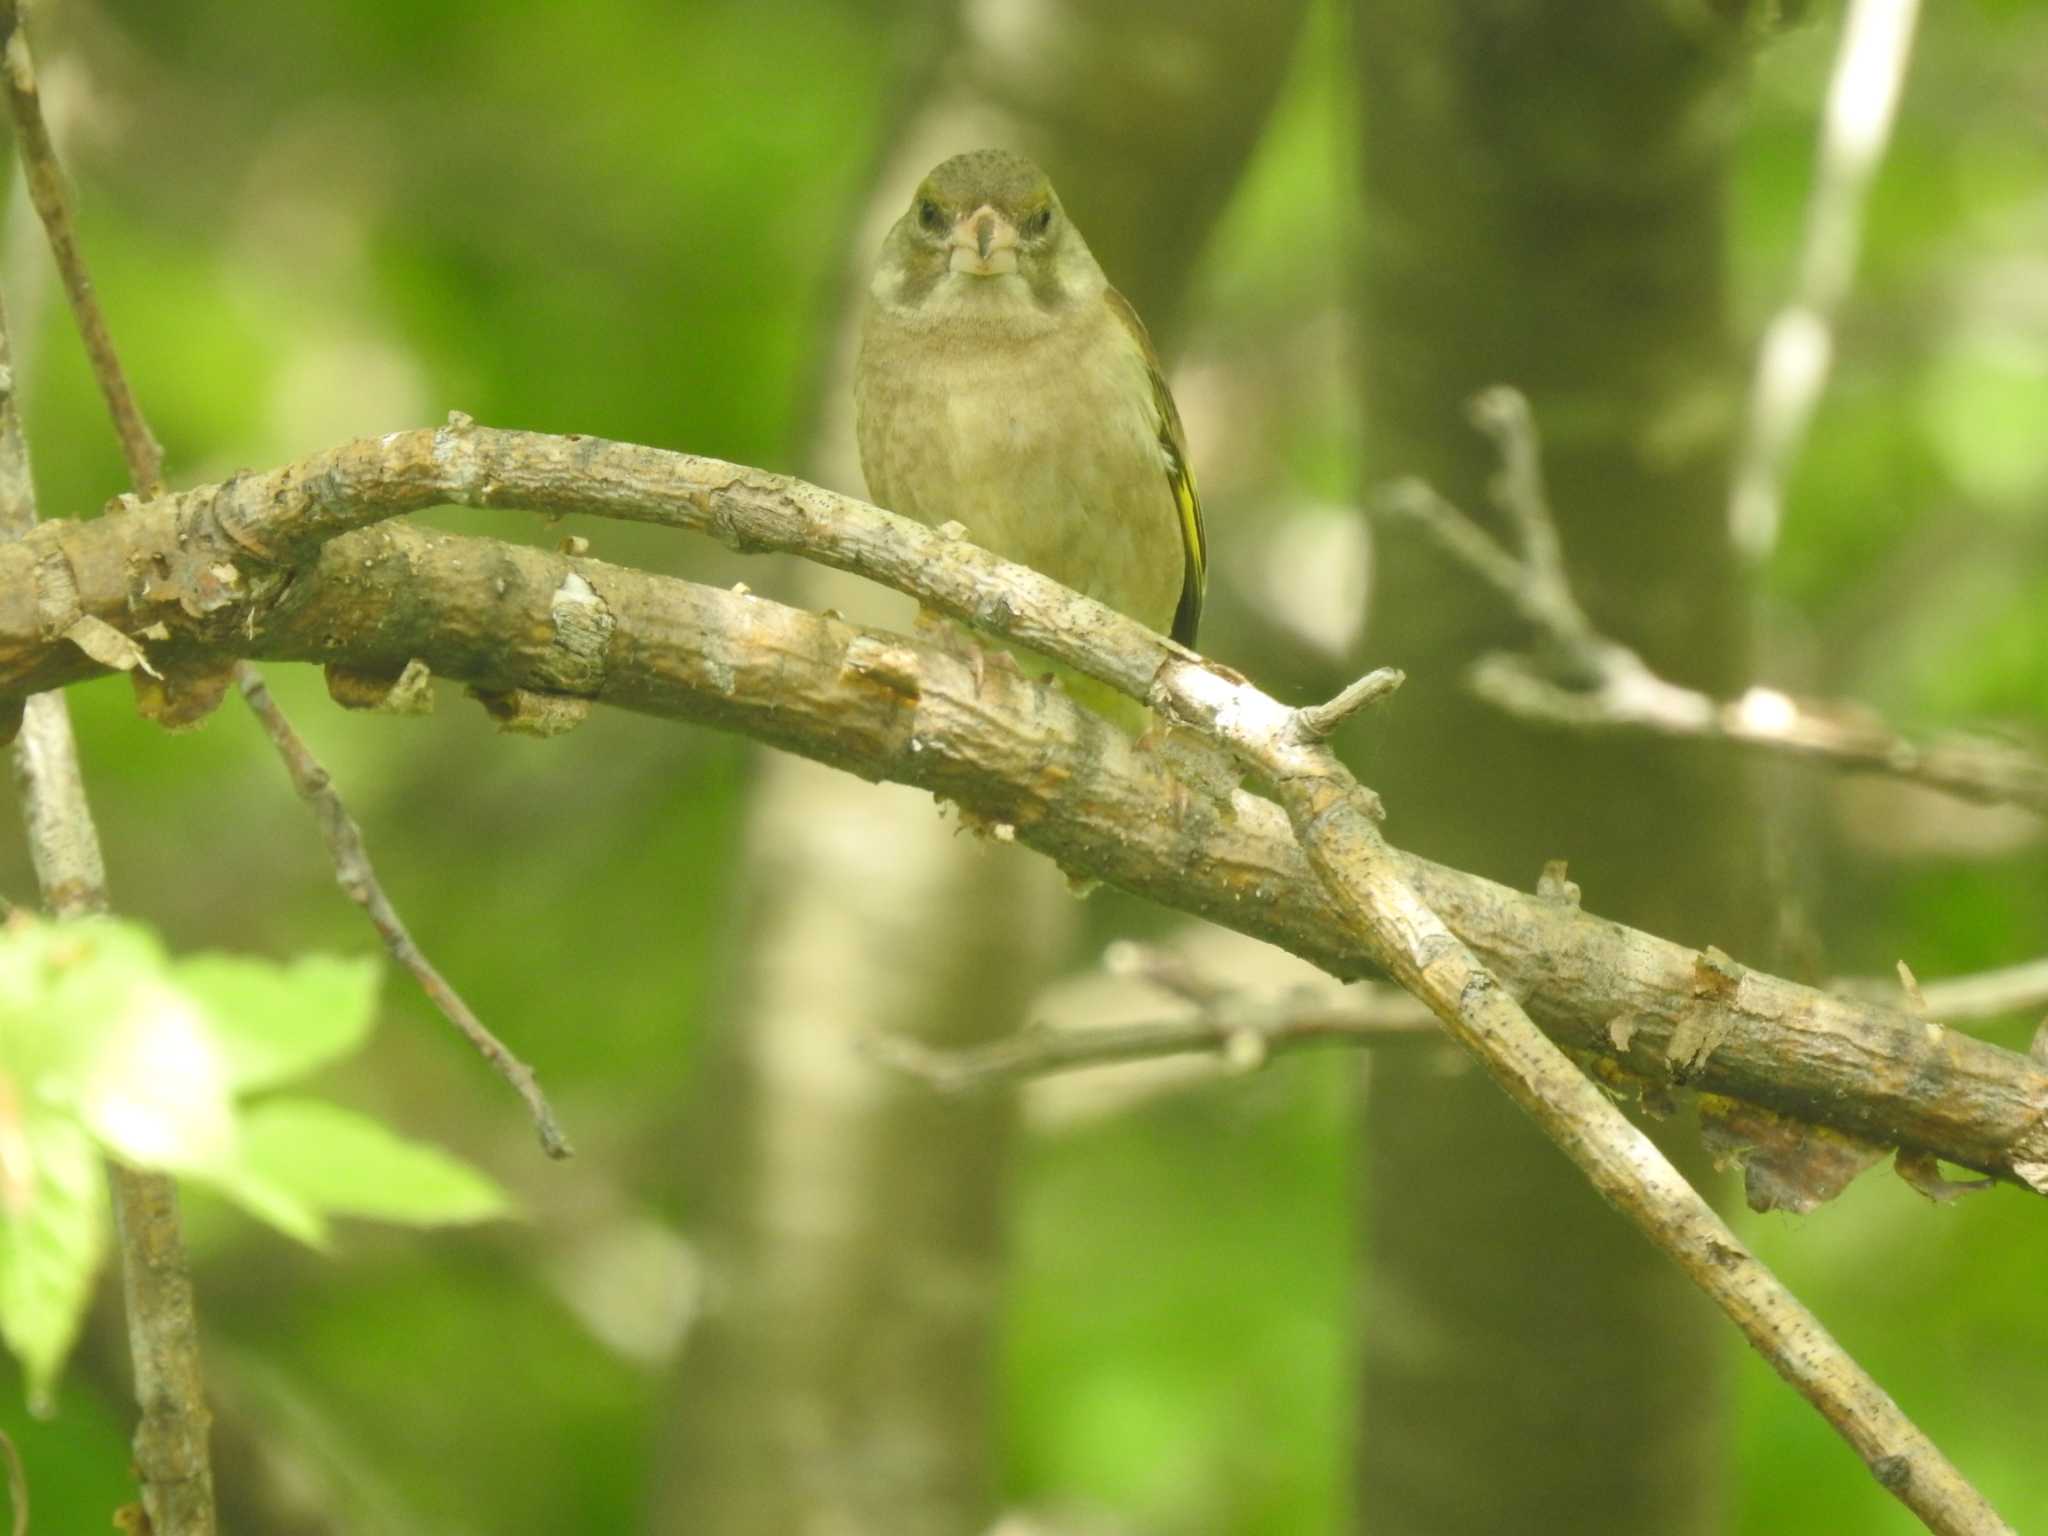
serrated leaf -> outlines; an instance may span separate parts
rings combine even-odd
[[[23,1366],[32,1411],[46,1411],[55,1378],[77,1335],[96,1274],[108,1244],[108,1210],[100,1153],[82,1127],[67,1115],[30,1115],[17,1126],[28,1175],[15,1198],[0,1206],[0,1336]]]
[[[374,1024],[379,968],[374,959],[308,956],[284,965],[215,953],[192,956],[175,966],[175,980],[206,1008],[234,1087],[244,1093],[288,1081],[358,1049]]]
[[[325,1213],[420,1225],[469,1223],[512,1215],[511,1200],[491,1178],[439,1148],[401,1138],[367,1116],[318,1100],[274,1099],[250,1108],[244,1115],[241,1163],[264,1182]]]

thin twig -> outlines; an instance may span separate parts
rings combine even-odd
[[[1537,434],[1525,400],[1514,390],[1498,385],[1474,400],[1474,417],[1499,444],[1504,466],[1493,488],[1519,536],[1520,550],[1510,551],[1454,504],[1420,480],[1395,481],[1375,499],[1377,512],[1416,523],[1450,554],[1502,593],[1547,645],[1543,659],[1500,652],[1480,658],[1467,677],[1475,694],[1519,718],[1582,729],[1625,729],[1680,739],[1716,741],[1821,762],[1840,771],[1880,773],[1984,804],[2006,804],[2048,815],[2048,760],[2012,743],[1957,732],[1922,741],[1904,736],[1864,706],[1805,700],[1759,685],[1726,702],[1656,675],[1635,651],[1599,633],[1570,590],[1554,525],[1543,495]]]
[[[162,453],[128,381],[99,304],[76,233],[63,173],[43,116],[26,32],[20,23],[19,0],[0,0],[0,37],[4,37],[6,92],[31,199],[44,225],[75,318],[121,444],[135,493],[147,499],[163,494]],[[376,879],[357,828],[332,783],[267,690],[257,669],[244,659],[232,672],[241,696],[257,714],[301,796],[312,807],[335,864],[338,884],[362,908],[394,957],[414,976],[428,997],[526,1102],[547,1155],[560,1160],[572,1151],[533,1075],[480,1021],[413,942]]]
[[[325,770],[274,699],[257,667],[243,659],[232,668],[236,687],[274,747],[300,798],[309,806],[329,852],[338,886],[364,913],[396,962],[414,978],[424,995],[525,1102],[545,1155],[559,1161],[573,1156],[573,1149],[534,1073],[478,1017],[416,943],[377,878],[358,825]]]
[[[1931,1016],[1942,1020],[1986,1018],[2009,1013],[2038,1010],[2048,1006],[2048,959],[2040,959],[1996,970],[1921,983],[1921,989]]]
[[[395,960],[415,978],[422,991],[526,1103],[545,1151],[551,1158],[566,1159],[573,1152],[531,1068],[517,1057],[484,1025],[416,944],[377,881],[359,827],[333,789],[329,776],[279,709],[257,669],[243,662],[234,669],[238,688],[269,737],[299,794],[313,811],[344,894],[362,908]]]
[[[1028,1029],[1013,1036],[970,1047],[938,1050],[901,1034],[881,1035],[868,1041],[869,1052],[886,1065],[948,1093],[983,1090],[1065,1072],[1187,1055],[1216,1055],[1233,1071],[1253,1070],[1273,1056],[1324,1046],[1373,1047],[1440,1038],[1441,1032],[1430,1011],[1398,988],[1352,988],[1335,997],[1222,992],[1205,1000],[1194,1016],[1116,1025]]]
[[[1722,742],[1783,757],[1811,759],[1840,772],[1877,774],[1931,788],[1975,804],[2013,806],[2038,814],[2048,814],[2048,761],[2016,744],[1984,736],[1953,733],[1922,740],[1903,735],[1864,705],[1798,698],[1769,687],[1752,687],[1734,700],[1720,701],[1650,674],[1632,653],[1618,660],[1598,688],[1590,691],[1560,686],[1524,657],[1495,653],[1475,663],[1467,680],[1477,696],[1523,719],[1590,730],[1625,729],[1679,739]]]
[[[1189,1055],[1217,1055],[1233,1070],[1250,1070],[1274,1056],[1319,1046],[1367,1047],[1439,1037],[1434,1017],[1419,1007],[1411,1016],[1405,1008],[1388,1020],[1365,1020],[1347,1012],[1292,1011],[1265,1028],[1206,1017],[1081,1028],[1037,1028],[979,1046],[939,1050],[900,1034],[876,1035],[865,1046],[877,1060],[946,1094],[977,1091],[1067,1072]]]
[[[19,0],[0,0],[0,42],[4,42],[4,85],[30,198],[46,230],[71,309],[121,444],[136,494],[149,498],[163,490],[162,449],[151,432],[126,377],[95,294],[93,283],[77,235],[63,173],[45,120]]]
[[[110,1170],[110,1186],[122,1253],[129,1337],[141,1416],[134,1440],[135,1464],[151,1526],[163,1536],[213,1536],[215,1519],[208,1441],[211,1418],[205,1399],[193,1297],[172,1179],[116,1163]],[[108,910],[103,857],[81,777],[66,699],[56,692],[28,699],[12,761],[32,858],[46,908],[61,918]],[[0,538],[21,539],[37,522],[32,477],[20,423],[4,310],[0,315]],[[17,1526],[26,1522],[26,1502],[16,1504]]]
[[[1872,181],[1887,147],[1914,35],[1919,0],[1849,0],[1835,62],[1793,294],[1768,325],[1760,350],[1731,483],[1730,534],[1740,552],[1760,562],[1774,550],[1782,524],[1784,488],[1832,369],[1835,321],[1852,284],[1860,244],[1863,212]]]
[[[1196,965],[1187,954],[1176,948],[1126,939],[1112,942],[1104,950],[1101,963],[1103,972],[1114,978],[1143,981],[1198,1009],[1209,1010],[1223,1005],[1236,991],[1226,981]]]
[[[2048,1007],[2048,957],[1993,970],[1917,983],[1921,1011],[1928,1017],[1949,1024],[2038,1011]],[[1834,990],[1851,997],[1888,1000],[1898,995],[1900,984],[1894,978],[1852,977],[1833,984]]]
[[[1495,502],[1511,518],[1521,545],[1524,566],[1541,581],[1569,593],[1564,554],[1549,502],[1531,408],[1525,396],[1512,387],[1496,386],[1480,391],[1468,405],[1469,419],[1495,442],[1501,466],[1490,488]]]

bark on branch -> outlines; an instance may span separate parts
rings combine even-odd
[[[742,732],[862,776],[920,786],[1084,875],[1281,945],[1343,977],[1374,969],[1292,836],[1284,812],[1197,756],[1148,750],[1055,693],[938,637],[866,629],[763,599],[499,541],[433,533],[382,519],[439,502],[586,513],[699,529],[742,549],[785,549],[873,577],[1143,696],[1164,663],[1192,653],[1026,569],[852,499],[757,469],[630,445],[480,429],[457,424],[352,443],[291,466],[137,504],[90,523],[48,523],[0,552],[0,698],[65,684],[106,670],[64,636],[84,616],[137,637],[159,664],[201,648],[395,678],[412,660],[481,691],[516,716],[525,701],[594,701]],[[1843,999],[1752,970],[1729,975],[1699,951],[1609,923],[1574,907],[1396,853],[1404,879],[1560,1043],[1659,1082],[1675,1080],[1876,1141],[1922,1151],[2048,1193],[2048,1069],[2028,1058],[1872,1002]]]

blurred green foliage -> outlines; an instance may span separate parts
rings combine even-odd
[[[174,960],[143,924],[104,916],[44,922],[21,911],[0,928],[0,1091],[6,1141],[4,1199],[0,1199],[0,1336],[25,1373],[31,1411],[45,1413],[110,1244],[104,1165],[109,1159],[169,1173],[228,1198],[250,1215],[311,1246],[327,1246],[330,1216],[364,1217],[427,1226],[472,1222],[510,1214],[504,1194],[488,1178],[437,1148],[410,1141],[355,1111],[311,1098],[243,1098],[294,1080],[360,1048],[374,1023],[379,967],[375,960],[301,956],[284,965],[214,952]]]
[[[593,432],[789,467],[860,197],[926,12],[847,0],[549,5],[106,0],[39,13],[47,77],[106,306],[178,480],[189,483],[462,409],[491,424]],[[592,1297],[565,1276],[609,1274],[620,1231],[689,1220],[683,1164],[697,1046],[724,999],[749,756],[735,741],[606,712],[560,742],[499,739],[452,688],[424,721],[341,715],[313,676],[277,669],[273,686],[343,786],[413,930],[480,1013],[540,1069],[582,1154],[566,1169],[543,1163],[518,1106],[401,981],[387,979],[377,1041],[322,1089],[486,1166],[532,1215],[522,1229],[400,1237],[346,1224],[326,1261],[192,1199],[192,1243],[225,1419],[264,1426],[285,1459],[350,1492],[343,1526],[393,1531],[633,1530],[643,1515],[666,1363],[660,1319],[690,1284],[688,1256]],[[2048,6],[2012,1],[1930,7],[1827,399],[1792,489],[1786,544],[1770,571],[1769,682],[1871,700],[1905,723],[2043,725],[2048,677],[2048,125]],[[1312,1533],[1345,1525],[1352,1289],[1346,1063],[1308,1059],[1028,1139],[1020,1171],[1007,1371],[1007,1493],[1021,1503],[1117,1511],[1142,1531]],[[1332,335],[1352,208],[1342,57],[1323,18],[1187,309],[1188,411],[1222,562],[1249,558],[1275,505],[1356,495],[1342,367],[1294,368],[1300,337]],[[1877,1172],[1813,1217],[1750,1222],[1760,1249],[2022,1529],[2048,1523],[2032,1416],[2048,1345],[2036,1301],[2048,1216],[2011,1190],[1937,1209]],[[257,730],[232,706],[196,734],[165,737],[135,720],[124,682],[72,692],[117,904],[183,948],[367,953],[373,946]],[[1885,972],[1902,955],[1925,977],[2024,959],[2048,949],[2048,858],[2038,826],[1800,771],[1783,779],[1816,849],[1796,881],[1825,972]],[[1741,116],[1729,254],[1747,343],[1790,279],[1835,22],[1833,12],[1763,51]],[[18,199],[0,266],[47,515],[86,516],[123,487],[117,454]],[[1742,1355],[1733,1530],[1912,1530],[1801,1402]],[[42,1530],[96,1530],[128,1496],[124,1345],[107,1295],[51,1424],[24,1422],[18,1381],[0,1381],[0,1422],[23,1446]],[[582,526],[600,556],[729,583],[741,562],[656,529]],[[0,834],[6,898],[34,900],[18,832]],[[591,1321],[605,1307],[646,1322],[642,1349]],[[562,531],[466,515],[462,527],[549,541]],[[1096,904],[1097,927],[1133,920],[1128,905]]]

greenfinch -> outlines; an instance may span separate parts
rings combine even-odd
[[[1201,511],[1180,418],[1147,334],[1132,306],[1108,282],[1043,171],[1026,159],[1003,150],[981,150],[947,159],[925,178],[884,241],[868,291],[854,384],[858,445],[869,494],[879,505],[934,525],[958,522],[975,544],[1040,572],[1192,647],[1204,598],[1207,558]],[[1144,711],[1093,681],[1019,651],[1031,670],[1051,670],[1081,700],[1131,729],[1144,722]]]

